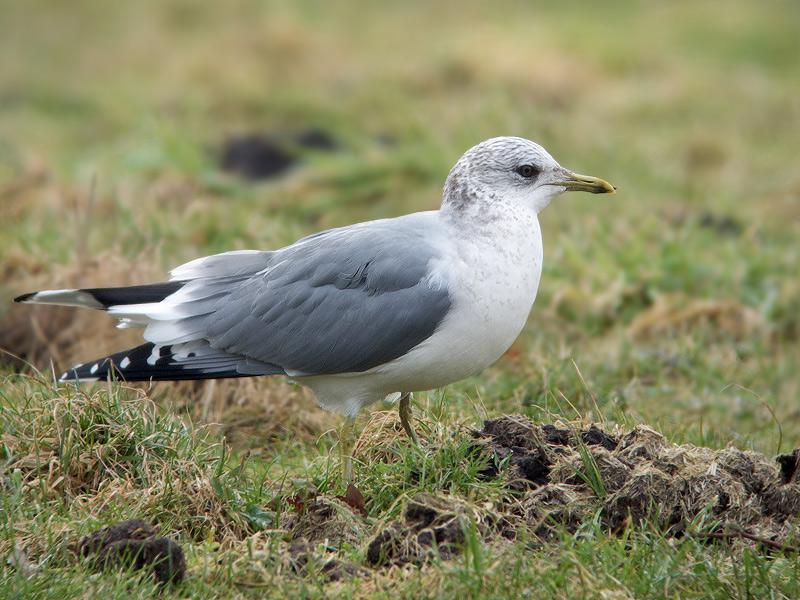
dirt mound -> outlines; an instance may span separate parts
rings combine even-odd
[[[338,142],[327,132],[316,127],[287,133],[252,133],[230,137],[224,144],[219,155],[219,163],[223,170],[235,173],[248,180],[263,180],[273,178],[282,174],[295,165],[305,151],[332,151],[338,149]]]
[[[82,557],[89,558],[89,563],[95,570],[123,570],[129,568],[140,570],[148,569],[159,583],[178,583],[183,580],[186,570],[186,563],[183,551],[176,542],[168,538],[158,537],[155,528],[141,520],[134,519],[104,528],[81,539],[78,544],[78,554]]]
[[[312,544],[322,543],[328,546],[338,547],[344,543],[357,543],[366,534],[366,522],[353,508],[342,499],[325,496],[317,496],[302,504],[295,502],[296,512],[287,514],[281,523],[282,527],[290,532],[291,540],[302,540]]]
[[[481,533],[485,537],[497,532],[497,517],[488,511],[480,509],[464,501],[452,496],[439,496],[428,494],[419,494],[407,502],[402,520],[395,521],[379,531],[367,546],[366,559],[369,564],[375,566],[401,565],[408,563],[421,564],[437,555],[445,560],[460,552],[465,541],[467,528],[471,522],[476,524]]]
[[[449,559],[461,552],[476,537],[493,546],[515,538],[547,543],[557,541],[564,531],[576,533],[582,525],[598,518],[610,533],[622,532],[626,527],[645,524],[662,529],[669,536],[693,535],[710,540],[732,540],[774,551],[794,551],[798,530],[794,519],[800,512],[800,485],[795,481],[800,451],[771,460],[757,453],[729,447],[720,450],[669,443],[661,434],[641,424],[628,431],[598,427],[539,425],[522,416],[506,416],[485,422],[483,430],[473,432],[477,453],[485,458],[488,465],[479,476],[499,481],[502,491],[497,501],[475,503],[451,493],[419,493],[408,498],[399,519],[375,523],[344,497],[316,496],[295,504],[295,509],[280,522],[291,544],[289,551],[298,571],[322,549],[321,572],[336,577],[361,573],[355,565],[339,563],[333,554],[344,545],[363,547],[365,564],[374,568],[424,564],[436,558]],[[392,425],[382,418],[378,428]]]
[[[688,529],[715,537],[736,535],[746,539],[765,540],[770,547],[788,545],[796,536],[796,528],[788,520],[800,513],[800,487],[794,480],[799,451],[773,461],[760,454],[731,447],[719,450],[669,443],[656,431],[641,425],[627,432],[606,432],[593,425],[588,428],[560,429],[550,425],[537,425],[524,417],[508,416],[486,422],[483,429],[475,434],[479,442],[492,453],[495,463],[510,487],[522,494],[520,508],[515,511],[538,537],[548,539],[560,526],[574,531],[580,523],[599,510],[603,523],[613,532],[644,521],[656,524],[672,534],[681,535]]]

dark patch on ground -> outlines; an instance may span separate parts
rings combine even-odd
[[[720,215],[709,212],[703,212],[698,219],[698,223],[701,228],[709,229],[720,235],[737,236],[741,234],[743,230],[743,226],[741,222],[731,216],[725,215]]]
[[[329,581],[337,581],[350,577],[364,577],[368,575],[369,571],[355,564],[332,557],[327,557],[317,564],[314,546],[304,539],[292,543],[288,549],[289,560],[291,568],[298,574],[303,574],[317,566],[320,573]]]
[[[366,555],[367,563],[374,566],[400,565],[409,563],[421,564],[437,555],[446,560],[459,552],[465,540],[465,531],[469,510],[466,505],[453,499],[447,499],[428,494],[419,494],[408,502],[402,520],[393,522],[378,532],[368,545]]]
[[[542,484],[547,483],[549,476],[549,470],[550,464],[545,454],[535,451],[521,456],[512,455],[512,463],[520,472],[525,479],[536,484]]]
[[[548,482],[552,459],[545,449],[547,445],[547,434],[560,441],[560,432],[553,427],[545,433],[523,417],[506,417],[494,420],[486,420],[483,431],[474,433],[480,438],[488,435],[493,452],[492,466],[483,473],[487,476],[499,473],[500,465],[507,462],[510,467],[509,474],[510,486],[516,489],[525,489],[534,484],[543,484]]]
[[[152,526],[140,520],[130,520],[104,528],[80,539],[77,549],[80,556],[87,559],[90,565],[97,570],[150,569],[155,579],[161,583],[178,583],[184,579],[186,569],[185,558],[182,550],[176,542],[168,538],[156,536],[156,531]]]
[[[521,416],[509,416],[485,421],[483,430],[478,433],[482,436],[487,436],[491,438],[494,447],[511,449],[515,447],[533,450],[540,448],[542,443],[540,428],[532,423],[529,419]]]
[[[337,150],[339,146],[329,133],[321,129],[315,128],[311,128],[299,132],[294,135],[295,142],[302,148],[310,150],[331,151]]]
[[[288,133],[270,133],[266,134],[254,133],[232,136],[225,141],[221,150],[219,160],[222,169],[236,174],[248,180],[263,180],[275,177],[285,172],[297,163],[304,153],[311,151],[335,151],[338,147],[337,142],[325,131],[316,127]]]
[[[171,539],[160,537],[153,537],[145,540],[120,540],[102,548],[98,553],[95,562],[98,568],[104,569],[123,569],[132,568],[138,570],[152,568],[152,574],[159,583],[178,583],[183,580],[185,573],[185,558],[179,545]]]
[[[607,450],[612,451],[616,449],[618,444],[617,440],[611,436],[610,436],[592,424],[587,430],[581,432],[581,438],[586,445],[597,445],[601,446]]]
[[[78,543],[78,552],[81,557],[86,557],[97,552],[104,547],[117,541],[133,539],[134,540],[143,540],[156,535],[156,531],[152,526],[141,520],[133,519],[109,526],[99,530],[80,539]]]
[[[545,441],[549,444],[552,445],[568,446],[570,442],[571,432],[567,429],[560,429],[550,424],[546,424],[541,426]],[[486,429],[484,427],[484,433],[486,433]]]
[[[782,483],[785,484],[794,482],[800,462],[800,449],[795,449],[792,453],[781,455],[779,455],[776,459],[780,467],[780,471]]]

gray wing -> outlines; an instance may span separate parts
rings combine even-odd
[[[414,219],[393,219],[325,232],[304,239],[284,249],[262,254],[258,260],[268,260],[268,266],[254,275],[226,277],[220,265],[225,255],[218,259],[214,278],[195,280],[187,288],[186,301],[173,306],[165,320],[147,327],[146,340],[163,343],[202,338],[217,350],[281,367],[286,372],[297,375],[329,374],[364,371],[401,356],[433,334],[448,312],[450,299],[447,289],[431,282],[429,263],[440,255]]]

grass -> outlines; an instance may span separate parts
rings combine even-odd
[[[179,538],[189,559],[189,576],[175,593],[193,597],[298,594],[314,597],[372,595],[505,597],[543,594],[558,597],[668,597],[792,596],[800,578],[795,556],[769,556],[751,547],[711,545],[700,536],[668,537],[654,524],[626,529],[621,536],[609,533],[597,516],[582,523],[574,534],[565,530],[547,544],[522,532],[514,542],[478,533],[508,491],[495,479],[480,477],[487,461],[460,437],[454,437],[452,418],[445,423],[424,419],[429,453],[412,448],[399,434],[399,423],[384,413],[375,414],[362,437],[375,441],[360,454],[359,486],[367,499],[365,525],[374,531],[398,516],[405,501],[421,492],[445,495],[469,510],[462,550],[451,561],[436,560],[424,567],[397,567],[331,583],[323,576],[328,546],[337,546],[340,559],[364,562],[364,545],[333,541],[345,522],[332,517],[310,526],[317,542],[316,558],[296,575],[288,558],[286,516],[311,493],[337,493],[339,483],[331,477],[332,461],[324,455],[286,469],[303,480],[295,482],[267,478],[268,464],[243,454],[232,456],[226,446],[166,408],[160,410],[142,394],[116,386],[85,391],[66,386],[56,392],[46,381],[16,374],[3,381],[4,462],[14,467],[5,473],[0,548],[9,557],[16,545],[35,558],[43,573],[29,577],[9,567],[0,583],[3,598],[99,595],[148,597],[158,589],[146,578],[132,572],[87,577],[87,567],[73,557],[68,547],[80,536],[106,524],[135,516],[158,524],[161,533]],[[603,487],[593,459],[594,470],[587,485]],[[582,443],[581,460],[591,456]]]
[[[322,548],[298,575],[289,562],[282,521],[292,511],[290,499],[341,494],[333,430],[339,421],[317,409],[308,393],[287,382],[267,380],[130,389],[55,387],[48,372],[136,342],[92,314],[10,305],[13,295],[39,288],[138,283],[161,278],[165,269],[197,256],[230,249],[275,247],[325,227],[434,208],[447,170],[465,148],[488,136],[516,133],[540,141],[566,166],[610,180],[621,189],[613,199],[570,194],[542,213],[546,260],[539,297],[522,337],[498,364],[469,380],[415,398],[415,411],[430,453],[409,447],[389,412],[363,418],[356,468],[370,528],[401,517],[406,500],[421,492],[448,495],[476,507],[496,505],[507,492],[495,481],[480,477],[486,459],[474,454],[467,432],[485,418],[519,412],[541,422],[583,420],[628,426],[645,422],[676,442],[721,448],[729,444],[773,455],[799,446],[800,285],[796,276],[800,181],[792,160],[799,152],[797,6],[739,2],[723,11],[713,2],[640,5],[630,2],[527,5],[518,2],[404,5],[243,2],[195,5],[150,0],[138,3],[0,3],[0,347],[23,356],[45,374],[3,363],[0,396],[3,558],[20,546],[42,572],[30,578],[3,562],[1,597],[150,597],[156,585],[132,573],[93,575],[70,558],[66,545],[99,526],[133,516],[149,519],[186,549],[190,574],[171,594],[184,597],[338,596],[417,597],[796,597],[798,561],[738,545],[711,544],[698,537],[669,538],[648,523],[612,536],[596,518],[545,546],[532,539],[500,543],[484,540],[478,523],[466,527],[462,553],[420,568],[405,565],[328,583]],[[298,129],[320,127],[338,142],[336,153],[312,152],[282,178],[248,183],[221,171],[216,158],[228,134]],[[583,474],[599,497],[607,493],[591,454],[585,451]],[[336,556],[363,565],[364,545],[345,543]]]

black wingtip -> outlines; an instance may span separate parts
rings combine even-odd
[[[23,303],[29,300],[35,296],[37,292],[31,292],[33,293],[29,293],[21,295],[15,298],[14,297],[14,302],[17,303]]]

